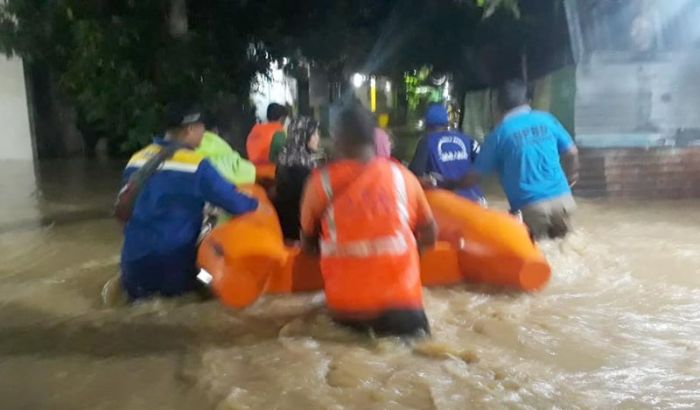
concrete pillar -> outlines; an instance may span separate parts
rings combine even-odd
[[[0,232],[17,227],[26,227],[28,223],[37,220],[39,214],[36,194],[37,188],[34,159],[34,144],[30,127],[29,112],[23,65],[20,58],[8,58],[0,52],[0,188],[2,200],[0,200]]]
[[[23,66],[21,59],[15,57],[9,58],[0,53],[0,127],[0,160],[14,159],[19,160],[32,160],[34,156],[33,140],[30,125],[28,104]]]

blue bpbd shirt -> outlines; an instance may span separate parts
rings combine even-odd
[[[499,175],[501,184],[507,196],[512,210],[519,210],[528,205],[572,193],[560,162],[560,154],[568,151],[575,146],[572,138],[555,117],[548,113],[530,110],[529,107],[520,107],[505,117],[503,121],[486,139],[475,164],[475,171],[483,175],[495,173]]]
[[[419,142],[413,159],[409,167],[414,174],[419,177],[437,174],[443,182],[460,180],[472,170],[473,164],[479,152],[479,143],[459,132],[453,131],[440,131],[427,134]],[[457,194],[463,197],[477,202],[484,197],[479,187],[475,186],[470,188],[455,190]]]
[[[227,182],[204,157],[187,148],[181,148],[168,160],[163,163],[160,169],[147,180],[134,206],[132,215],[125,227],[125,237],[122,253],[122,264],[146,258],[167,259],[171,264],[174,259],[192,265],[196,250],[196,242],[201,229],[205,202],[209,202],[235,215],[255,210],[258,204],[257,200],[237,192],[234,186]],[[157,138],[154,143],[134,155],[129,162],[123,174],[123,183],[138,169],[164,146],[171,143]],[[182,268],[191,269],[193,265]]]

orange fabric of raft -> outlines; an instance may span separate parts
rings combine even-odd
[[[258,209],[254,212],[237,217],[215,229],[202,241],[198,253],[198,265],[214,277],[211,284],[220,300],[226,305],[239,308],[250,305],[266,292],[272,277],[278,274],[285,265],[288,253],[284,245],[279,221],[273,207],[262,188],[258,186],[238,187],[243,192],[255,197],[260,201]]]
[[[287,247],[289,254],[284,268],[277,274],[272,276],[266,293],[275,294],[283,294],[318,291],[323,289],[323,279],[320,268],[320,257],[303,253],[299,247]],[[438,242],[434,248],[425,251],[420,260],[422,284],[428,286],[443,286],[459,284],[465,281],[461,272],[458,261],[457,250],[446,242]]]
[[[449,243],[458,250],[457,254],[461,271],[466,279],[470,281],[505,286],[528,291],[541,290],[549,281],[551,269],[543,254],[531,240],[526,227],[509,214],[483,208],[450,192],[441,190],[431,190],[426,194],[439,227],[439,239]]]
[[[535,291],[544,287],[550,278],[550,268],[540,250],[531,242],[526,228],[513,217],[503,212],[485,209],[446,191],[434,190],[426,194],[440,228],[440,241],[434,249],[427,250],[420,259],[421,284],[428,286],[454,285],[465,281],[499,285],[527,291]],[[258,211],[236,218],[217,228],[202,242],[198,257],[199,265],[214,276],[213,289],[224,304],[239,308],[253,304],[263,293],[282,294],[322,290],[324,284],[319,258],[305,254],[297,248],[284,246],[277,217],[262,188],[257,186],[240,188],[262,201]],[[364,264],[356,273],[364,278],[370,272]],[[375,282],[365,281],[362,286],[382,286]]]
[[[320,257],[303,253],[299,247],[287,247],[288,254],[287,261],[282,269],[272,277],[267,292],[273,294],[286,294],[290,293],[318,291],[323,289],[323,279],[320,268]]]
[[[276,168],[276,164],[265,164],[263,165],[256,165],[256,177],[255,182],[260,186],[266,189],[269,189],[274,186],[275,182]]]

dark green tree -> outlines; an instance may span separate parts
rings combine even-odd
[[[252,77],[268,68],[272,56],[263,48],[261,40],[255,36],[264,29],[249,22],[249,18],[257,19],[255,7],[244,1],[195,1],[185,15],[185,26],[181,33],[173,33],[172,5],[180,0],[99,1],[93,0],[9,0],[0,10],[0,45],[5,53],[18,53],[29,65],[48,69],[60,87],[76,106],[84,132],[108,137],[116,148],[130,151],[144,144],[159,127],[159,119],[165,102],[178,97],[191,96],[214,106],[224,98],[238,97],[245,102]]]
[[[272,60],[291,59],[290,68],[312,65],[324,68],[338,80],[354,70],[400,76],[403,72],[427,65],[460,78],[460,87],[489,80],[488,71],[475,64],[483,60],[478,43],[484,39],[491,43],[496,38],[482,33],[498,33],[493,24],[515,24],[513,12],[493,12],[502,3],[513,9],[514,0],[415,0],[196,0],[7,0],[0,8],[0,51],[21,56],[30,67],[46,71],[77,109],[80,128],[92,140],[106,136],[115,151],[131,151],[143,145],[160,126],[159,121],[165,101],[189,95],[204,102],[214,111],[232,103],[242,110],[246,109],[252,79],[259,73],[266,73]]]

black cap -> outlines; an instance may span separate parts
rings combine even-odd
[[[166,128],[176,128],[198,123],[203,123],[204,121],[203,115],[201,110],[197,104],[191,103],[175,102],[167,105],[165,114],[166,124]]]

